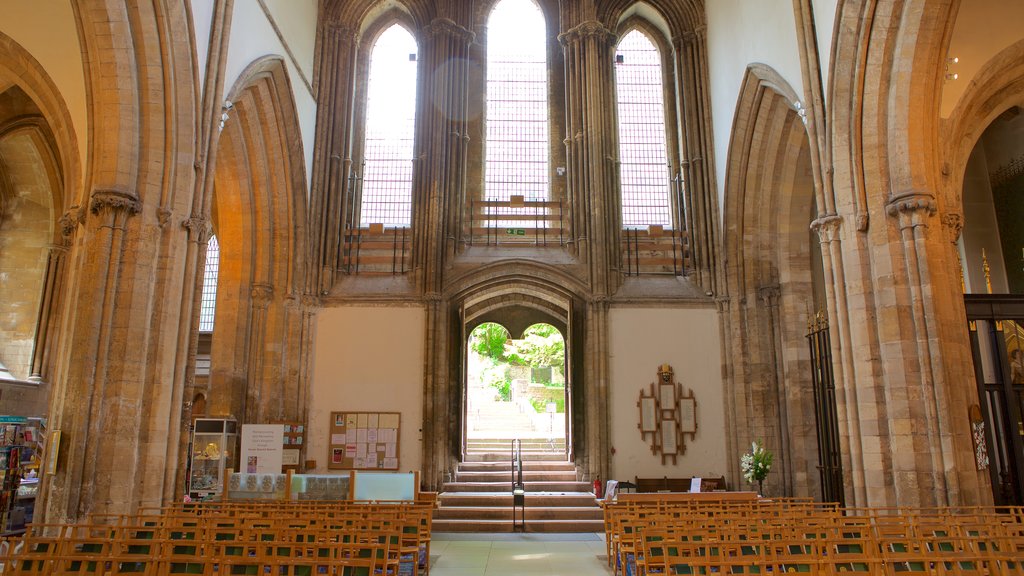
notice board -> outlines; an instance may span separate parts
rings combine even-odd
[[[399,453],[400,412],[332,412],[330,418],[330,431],[328,461],[328,469],[383,470],[397,470],[399,466]]]

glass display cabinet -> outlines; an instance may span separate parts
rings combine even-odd
[[[191,445],[190,469],[188,475],[188,494],[192,500],[210,500],[220,496],[224,487],[226,470],[233,463],[237,439],[237,422],[230,419],[197,418],[194,422]]]

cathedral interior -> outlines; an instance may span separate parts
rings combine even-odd
[[[393,468],[418,472],[423,490],[441,490],[467,454],[471,333],[497,323],[513,341],[538,324],[552,326],[565,342],[557,370],[565,389],[547,403],[566,418],[558,439],[579,480],[720,476],[730,489],[747,490],[740,459],[758,440],[776,456],[764,493],[876,507],[1024,504],[1024,4],[1016,0],[81,0],[0,0],[0,414],[41,418],[54,447],[40,467],[35,521],[57,522],[182,500],[195,418],[227,418],[240,425],[291,422],[307,431],[296,460],[306,472],[329,473],[345,454],[332,453],[338,411],[399,414]],[[664,373],[677,382],[668,401],[685,409],[649,423],[655,384]]]

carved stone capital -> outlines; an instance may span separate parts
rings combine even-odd
[[[157,210],[157,215],[158,223],[160,228],[165,228],[169,222],[172,215],[172,210],[162,206]]]
[[[937,212],[937,206],[934,196],[928,193],[915,192],[896,196],[886,206],[886,211],[889,216],[897,219],[901,229],[922,226],[927,226],[927,220]]]
[[[949,239],[951,243],[956,244],[960,237],[963,227],[963,216],[958,213],[948,213],[943,215],[941,219]]]
[[[348,41],[355,39],[355,32],[353,28],[340,22],[335,21],[327,24],[327,33],[333,40]]]
[[[206,244],[212,234],[212,225],[207,217],[194,215],[182,222],[182,226],[188,230],[190,238],[194,240],[198,244]]]
[[[119,230],[125,231],[128,219],[141,211],[141,203],[136,194],[132,192],[110,189],[97,189],[92,192],[88,211],[97,218],[97,226],[101,229]]]
[[[266,309],[271,301],[274,293],[273,286],[266,284],[252,284],[250,293],[252,301],[254,307],[260,309]]]
[[[839,231],[843,220],[842,217],[836,214],[828,214],[813,220],[810,226],[811,230],[818,234],[820,243],[829,243],[838,240]]]
[[[426,292],[423,296],[424,301],[428,303],[438,303],[444,301],[441,293],[434,291]]]
[[[84,222],[85,216],[85,212],[80,206],[72,206],[68,211],[63,214],[59,220],[62,240],[65,245],[70,245],[73,236],[78,226]]]
[[[321,303],[320,299],[317,295],[313,294],[303,294],[300,298],[301,306],[307,311],[314,311],[321,307]]]
[[[141,210],[141,203],[135,193],[118,190],[108,189],[97,189],[91,194],[90,208],[90,212],[95,215],[99,215],[104,212],[117,215],[137,215]]]
[[[582,23],[557,36],[559,40],[565,47],[571,43],[588,39],[593,38],[608,45],[613,45],[617,40],[617,36],[611,32],[600,22],[591,20]]]
[[[773,284],[769,285],[765,285],[757,288],[758,296],[764,305],[771,307],[777,306],[781,293],[781,288],[779,284]]]
[[[855,217],[855,229],[860,232],[864,232],[868,229],[870,218],[868,212],[858,212]]]
[[[441,35],[458,39],[469,45],[475,40],[475,33],[468,29],[447,18],[436,18],[426,27],[426,31],[433,36],[439,36]]]

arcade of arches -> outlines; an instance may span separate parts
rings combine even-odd
[[[331,410],[401,412],[400,469],[420,471],[424,488],[437,490],[464,455],[467,338],[476,326],[495,321],[515,336],[534,323],[551,324],[563,337],[567,451],[581,478],[723,476],[733,489],[749,489],[739,470],[740,456],[758,439],[777,455],[765,491],[871,506],[1024,503],[1024,326],[1024,29],[1024,5],[1014,0],[162,0],[145,2],[0,0],[0,414],[42,416],[63,438],[54,473],[43,475],[37,519],[54,522],[181,498],[189,428],[194,416],[226,416],[243,423],[302,422],[310,430],[301,457],[312,471],[326,471]],[[665,363],[696,401],[698,428],[676,459],[661,459],[638,432],[638,399]],[[416,87],[391,94],[378,86],[394,67],[370,65],[374,50],[392,36]],[[390,96],[411,98],[398,115],[410,131],[394,136],[371,115]],[[498,5],[530,14],[529,33],[516,35],[516,19],[490,17]],[[213,234],[220,268],[204,301],[203,278]],[[523,50],[500,50],[503,37],[522,38]]]

